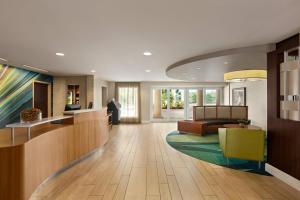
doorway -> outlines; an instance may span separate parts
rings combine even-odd
[[[152,90],[152,108],[151,106],[152,115],[151,117],[152,121],[174,121],[186,118],[186,89],[182,88],[158,88]]]
[[[42,112],[42,116],[43,118],[48,117],[51,115],[51,86],[49,83],[35,82],[33,84],[33,107],[36,108],[40,109]]]
[[[221,105],[221,99],[222,93],[220,87],[208,87],[210,88],[202,87],[189,87],[185,88],[177,87],[159,87],[155,88],[152,88],[150,104],[150,120],[158,122],[161,121],[176,121],[184,119],[193,119],[193,107],[199,105],[204,105],[208,106],[215,105]]]

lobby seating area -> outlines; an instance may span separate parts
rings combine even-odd
[[[178,130],[181,132],[185,132],[198,134],[203,135],[210,133],[217,133],[219,128],[223,127],[223,125],[228,124],[239,124],[239,120],[248,120],[248,106],[193,106],[193,120],[178,121]]]
[[[221,151],[226,161],[226,165],[231,168],[238,169],[238,165],[230,165],[230,162],[239,162],[258,161],[257,169],[262,171],[258,172],[268,174],[264,171],[265,165],[262,169],[261,163],[266,161],[266,132],[260,127],[249,124],[242,124],[245,122],[251,122],[247,120],[248,114],[248,106],[193,106],[193,120],[188,120],[178,121],[177,124],[178,132],[171,133],[167,136],[167,140],[172,147],[190,156],[216,164],[224,166],[223,159],[221,155],[216,156],[219,158],[213,158]],[[255,171],[251,162],[248,163],[248,169],[253,169]],[[247,170],[242,168],[239,170]],[[217,163],[216,160],[220,160]]]
[[[0,0],[1,9],[0,18],[0,200],[300,200],[300,0],[253,0],[249,1],[231,0],[167,0],[159,1],[123,0],[116,1],[106,0],[84,1],[64,0],[32,1]]]

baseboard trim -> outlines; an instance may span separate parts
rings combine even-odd
[[[297,179],[282,171],[271,165],[267,163],[265,165],[265,169],[266,171],[282,181],[286,183],[297,190],[300,191],[300,181]]]

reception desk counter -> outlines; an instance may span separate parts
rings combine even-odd
[[[39,185],[49,177],[64,168],[75,162],[81,158],[105,144],[109,138],[109,134],[108,119],[106,109],[101,110],[88,110],[71,112],[67,112],[67,116],[52,118],[36,124],[19,123],[8,125],[11,130],[7,129],[6,133],[2,133],[0,139],[0,200],[27,200]],[[28,135],[28,127],[30,127],[30,135]]]

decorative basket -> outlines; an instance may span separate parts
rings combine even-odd
[[[21,112],[20,115],[21,122],[29,122],[39,120],[43,119],[42,118],[42,113],[40,109],[34,108],[30,108],[32,109],[26,109]]]
[[[244,127],[251,124],[251,120],[241,119],[243,120],[237,120],[237,121],[239,124],[239,126]]]

